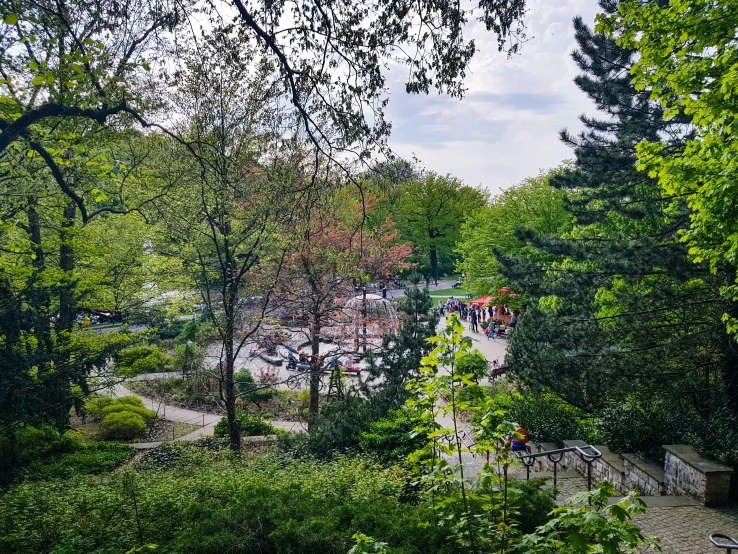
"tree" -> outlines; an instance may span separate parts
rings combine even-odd
[[[517,53],[523,33],[524,0],[495,3],[480,1],[476,7],[462,8],[454,2],[428,2],[410,6],[392,0],[332,3],[316,0],[307,3],[293,2],[277,5],[270,2],[245,2],[233,0],[241,19],[279,67],[278,77],[283,83],[301,127],[319,152],[341,164],[338,155],[354,150],[359,160],[364,160],[373,146],[383,147],[391,126],[383,119],[386,100],[385,64],[390,61],[410,66],[405,90],[413,93],[428,92],[432,86],[455,96],[462,96],[467,67],[476,50],[474,41],[465,39],[463,32],[468,21],[474,17],[497,35],[499,49]],[[288,25],[284,19],[286,13],[290,13]]]
[[[689,246],[689,254],[696,263],[707,261],[714,273],[725,273],[723,266],[728,265],[732,269],[723,284],[726,297],[733,301],[738,300],[735,269],[738,238],[735,168],[733,163],[738,145],[735,138],[738,112],[732,100],[735,83],[734,66],[738,48],[733,39],[738,10],[736,2],[678,1],[666,3],[623,2],[619,11],[598,17],[598,29],[616,37],[621,46],[638,52],[639,57],[631,69],[636,88],[650,90],[652,98],[662,105],[664,118],[673,119],[685,114],[689,119],[695,134],[687,139],[683,149],[673,150],[665,136],[647,137],[638,147],[639,167],[658,180],[665,197],[672,199],[676,210],[685,200],[690,210],[690,225],[681,235]],[[731,304],[724,313],[729,333],[738,332],[738,312]]]
[[[368,399],[380,408],[378,417],[384,416],[388,410],[401,408],[408,396],[406,386],[410,379],[417,378],[422,359],[433,349],[428,339],[435,336],[439,319],[438,312],[433,309],[433,302],[426,288],[419,288],[420,276],[413,273],[410,278],[411,285],[405,288],[405,294],[398,304],[400,324],[397,332],[385,335],[382,339],[382,345],[378,352],[370,358],[369,374],[365,382],[365,394]]]
[[[549,180],[566,170],[559,167],[524,180],[519,184],[507,189],[492,199],[490,205],[473,212],[462,225],[456,251],[463,256],[458,268],[469,276],[464,286],[479,295],[496,294],[499,288],[508,284],[502,273],[502,267],[493,252],[497,250],[509,256],[529,256],[540,262],[544,257],[542,251],[527,244],[515,235],[515,230],[520,227],[542,234],[560,236],[569,232],[573,225],[572,216],[565,210],[563,192],[552,187]]]
[[[81,157],[87,174],[94,178],[110,172],[114,166],[98,152],[91,155],[89,138],[92,132],[102,133],[113,120],[117,126],[138,122],[147,125],[140,115],[157,96],[145,93],[152,83],[147,74],[150,60],[166,37],[183,19],[189,8],[187,3],[164,4],[147,0],[128,0],[122,4],[97,3],[80,0],[70,2],[4,2],[0,56],[2,71],[2,108],[0,112],[0,165],[5,169],[12,166],[13,151],[28,152],[42,160],[49,173],[80,215],[84,222],[100,211],[124,212],[126,206],[103,201],[109,198],[100,194],[100,187],[83,187],[90,181],[70,178],[64,172],[70,162]]]
[[[262,88],[258,68],[250,65],[252,52],[241,51],[240,55],[226,55],[235,49],[242,37],[229,26],[204,37],[199,50],[190,54],[187,73],[183,75],[177,105],[184,118],[182,135],[188,137],[186,149],[177,143],[162,178],[178,180],[183,186],[178,196],[156,204],[156,210],[168,232],[159,245],[165,254],[177,256],[195,284],[211,317],[221,341],[220,358],[216,372],[221,399],[226,410],[231,448],[240,450],[240,433],[236,410],[237,391],[234,380],[236,358],[261,325],[284,254],[277,232],[280,220],[289,209],[287,190],[294,185],[280,163],[269,166],[260,163],[260,152],[267,142],[270,93]],[[247,297],[259,297],[258,306],[249,308],[244,303]]]
[[[621,47],[603,34],[594,34],[579,18],[574,21],[579,48],[573,55],[582,72],[575,82],[594,101],[606,118],[581,118],[587,130],[575,137],[564,131],[561,138],[575,150],[574,166],[551,179],[551,184],[566,193],[568,212],[576,219],[573,230],[561,237],[520,230],[518,236],[552,257],[540,260],[502,258],[505,275],[529,294],[531,301],[509,344],[511,372],[531,386],[548,389],[588,411],[599,413],[606,407],[635,406],[644,416],[655,419],[670,410],[704,422],[714,415],[717,404],[734,403],[736,347],[722,338],[720,284],[703,265],[691,263],[678,237],[689,221],[689,212],[684,204],[667,211],[671,199],[662,198],[656,180],[635,168],[637,144],[642,140],[670,136],[670,150],[677,151],[684,145],[684,118],[664,122],[662,107],[650,100],[650,92],[634,88],[625,69],[632,65],[637,53]],[[609,3],[603,3],[604,9],[616,9]]]
[[[383,279],[395,274],[399,268],[407,267],[406,259],[411,251],[407,245],[399,243],[399,235],[390,219],[376,229],[364,229],[364,208],[373,206],[370,198],[362,202],[346,188],[341,187],[328,193],[311,192],[290,223],[293,240],[290,245],[277,295],[280,307],[287,307],[302,324],[291,331],[304,339],[297,342],[310,347],[309,387],[310,391],[309,427],[314,424],[319,408],[320,380],[328,359],[348,354],[359,355],[360,327],[364,319],[348,313],[343,309],[346,301],[357,293],[357,285],[371,279]],[[320,344],[329,341],[337,345],[337,350],[321,353]]]
[[[439,264],[446,257],[448,266],[453,253],[453,249],[460,235],[461,225],[470,214],[486,204],[486,195],[481,190],[466,186],[450,175],[442,176],[432,172],[425,172],[417,178],[398,187],[399,197],[393,215],[404,239],[410,242],[417,253],[428,256],[429,273],[436,281],[439,276]]]

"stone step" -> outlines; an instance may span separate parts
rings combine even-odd
[[[567,471],[563,470],[557,472],[557,480],[566,479],[582,479],[582,477],[577,471]],[[543,477],[553,478],[554,474],[552,471],[531,471],[530,478]],[[525,479],[526,475],[525,470],[521,471],[516,467],[516,471],[509,473],[509,476],[516,479]]]
[[[668,507],[672,508],[700,506],[700,503],[690,497],[684,496],[639,496],[639,498],[645,502],[647,508],[659,508]],[[621,501],[623,497],[608,497],[608,504],[616,504]],[[556,504],[560,506],[565,504],[565,499],[556,499]]]

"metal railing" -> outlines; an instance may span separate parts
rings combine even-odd
[[[592,481],[592,465],[594,461],[602,457],[602,453],[590,444],[585,446],[574,446],[565,448],[534,453],[530,453],[526,451],[518,451],[514,454],[526,466],[526,479],[530,479],[530,468],[534,465],[536,460],[545,456],[553,465],[553,479],[554,499],[557,495],[557,481],[558,465],[562,460],[565,454],[571,452],[576,453],[583,462],[587,464],[587,489],[591,491]]]
[[[738,552],[738,540],[728,535],[718,533],[714,533],[709,535],[709,539],[713,546],[722,549],[726,550],[727,554],[730,554],[734,552]],[[730,541],[728,542],[721,542],[723,541]]]

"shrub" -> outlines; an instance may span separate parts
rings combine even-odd
[[[528,431],[530,438],[537,442],[553,442],[560,444],[565,440],[583,440],[590,443],[596,443],[599,439],[593,422],[580,410],[552,394],[525,395],[517,394],[500,394],[492,399],[492,411],[501,410],[505,413],[504,419],[517,422]]]
[[[156,413],[142,406],[138,406],[124,403],[115,403],[105,407],[102,411],[105,416],[113,413],[130,412],[138,415],[148,423],[152,423],[157,417]]]
[[[617,452],[631,452],[658,460],[665,458],[661,445],[681,442],[688,429],[691,418],[680,415],[672,414],[661,405],[645,406],[634,403],[621,404],[608,406],[599,413],[597,428],[605,443],[613,450]]]
[[[513,501],[515,507],[514,519],[518,522],[520,531],[524,533],[533,533],[536,529],[550,520],[552,510],[557,506],[548,487],[550,479],[545,477],[539,477],[524,481],[517,481],[511,484],[511,488],[516,489],[516,497]]]
[[[112,397],[104,396],[90,399],[85,405],[84,410],[91,416],[95,419],[99,420],[104,416],[103,411],[104,408],[116,402]]]
[[[151,334],[152,338],[160,340],[171,340],[177,338],[183,331],[186,323],[179,321],[174,321],[176,322],[166,323],[161,325]]]
[[[141,437],[146,431],[147,425],[142,416],[136,413],[128,411],[121,411],[107,414],[102,421],[101,426],[106,437],[109,438],[126,440]]]
[[[430,524],[432,516],[430,506],[405,504],[399,502],[406,480],[394,469],[385,469],[360,458],[339,458],[329,463],[284,460],[266,456],[242,465],[230,456],[214,454],[206,464],[195,459],[189,471],[123,471],[92,479],[65,480],[53,483],[39,482],[16,488],[0,498],[0,553],[73,552],[122,553],[144,544],[157,544],[159,551],[187,554],[225,552],[245,552],[345,554],[351,546],[351,536],[359,530],[387,543],[395,554],[447,554],[460,551],[452,546],[444,530]],[[184,449],[175,463],[179,466],[189,454]]]
[[[200,328],[200,323],[194,319],[186,322],[183,326],[181,332],[177,335],[176,339],[182,342],[193,341],[197,340]]]
[[[127,375],[136,375],[146,373],[157,372],[166,369],[166,358],[162,349],[153,345],[142,345],[124,348],[115,355],[115,362],[116,370]]]
[[[234,375],[234,379],[237,389],[241,396],[245,401],[252,402],[259,405],[263,402],[267,402],[272,398],[279,395],[279,391],[272,388],[262,386],[256,383],[251,372],[247,369],[243,369]]]
[[[134,396],[125,396],[117,399],[118,403],[135,406],[144,407],[142,399],[138,397]]]
[[[74,475],[101,474],[112,470],[131,459],[137,450],[133,446],[119,443],[100,442],[87,444],[79,444],[71,451],[40,459],[33,462],[23,469],[21,473],[25,479],[30,480],[55,479],[69,477]]]
[[[374,454],[381,460],[387,462],[394,460],[405,460],[409,454],[421,448],[425,442],[425,438],[421,435],[414,435],[414,422],[405,409],[390,411],[387,417],[371,423],[369,430],[360,434],[360,443],[365,452]]]
[[[242,436],[260,436],[277,434],[275,428],[261,417],[238,410],[236,415],[240,428]],[[214,435],[217,437],[224,437],[229,436],[228,420],[225,416],[214,426]]]

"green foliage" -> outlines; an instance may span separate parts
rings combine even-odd
[[[270,387],[262,385],[257,385],[251,373],[248,369],[243,369],[234,375],[234,380],[239,394],[241,398],[248,402],[252,402],[258,405],[271,399],[279,395],[279,391]]]
[[[162,371],[167,369],[167,360],[162,349],[153,345],[140,345],[122,349],[116,354],[115,359],[116,370],[121,373],[127,375],[136,375],[147,373]]]
[[[552,394],[535,394],[525,395],[518,393],[512,394],[501,394],[493,397],[489,403],[489,410],[503,412],[505,419],[517,422],[528,431],[530,438],[537,442],[552,442],[560,444],[565,440],[583,440],[591,444],[598,441],[597,433],[591,417],[587,417],[582,411]],[[502,416],[497,416],[498,422],[502,422]],[[628,433],[627,429],[623,428],[622,433]]]
[[[236,418],[242,436],[260,436],[277,434],[277,430],[268,422],[261,417],[237,409]],[[229,436],[228,418],[224,417],[214,426],[214,435],[217,437],[225,437]]]
[[[694,420],[684,413],[678,413],[656,402],[649,405],[626,403],[608,406],[598,414],[597,429],[605,444],[617,452],[632,452],[658,460],[665,458],[661,445],[681,442],[692,425]]]
[[[514,490],[515,504],[514,518],[517,522],[519,531],[524,534],[529,533],[534,533],[537,528],[547,523],[551,518],[551,513],[557,505],[551,493],[551,480],[546,477],[535,477],[525,481],[517,481],[508,485]]]
[[[541,251],[525,243],[515,233],[516,228],[523,227],[540,233],[560,235],[569,231],[573,225],[573,217],[565,210],[564,193],[551,186],[550,181],[552,177],[561,173],[565,168],[556,168],[524,180],[517,185],[507,189],[492,199],[491,204],[471,213],[461,227],[460,238],[456,248],[463,256],[458,266],[459,270],[470,275],[464,285],[477,295],[488,294],[496,295],[499,288],[508,285],[508,278],[502,275],[502,268],[495,252],[505,256],[531,256],[534,261],[541,262],[547,258]]]
[[[112,439],[121,439],[125,440],[138,438],[144,435],[147,429],[147,424],[143,417],[137,413],[126,410],[109,413],[103,417],[101,424],[102,430],[106,437]]]
[[[116,399],[117,403],[133,406],[143,407],[143,400],[136,396],[124,396]],[[109,403],[103,406],[103,410],[107,406],[112,403]]]
[[[457,179],[449,175],[444,176],[431,172],[425,172],[398,186],[397,193],[398,197],[392,209],[393,216],[402,234],[402,238],[411,243],[417,256],[417,261],[421,261],[430,275],[437,278],[441,276],[440,271],[451,272],[455,261],[454,250],[462,224],[468,216],[486,204],[487,198],[486,193],[479,189],[464,185]]]
[[[359,458],[338,458],[329,463],[281,460],[268,456],[244,464],[225,451],[202,450],[198,456],[193,449],[175,462],[176,471],[150,470],[117,472],[102,478],[67,480],[56,483],[31,483],[15,488],[0,498],[0,553],[81,552],[122,552],[142,544],[157,544],[162,551],[188,553],[221,552],[241,550],[296,554],[306,552],[344,554],[353,546],[352,535],[360,531],[376,537],[394,554],[448,554],[455,552],[440,530],[428,525],[431,515],[427,505],[400,504],[406,478],[396,469],[386,469]]]
[[[384,462],[396,462],[404,460],[413,452],[421,448],[424,442],[424,437],[414,434],[414,420],[406,409],[391,410],[386,417],[371,423],[368,430],[360,433],[359,440],[364,452],[374,455]]]
[[[121,402],[117,402],[102,408],[103,420],[108,414],[126,412],[137,414],[142,417],[149,424],[155,420],[157,416],[156,412],[143,407],[142,405],[138,405]]]
[[[22,479],[55,479],[80,474],[96,474],[109,471],[126,461],[133,455],[133,447],[112,443],[84,443],[83,438],[77,431],[69,430],[62,434],[49,426],[38,428],[27,426],[21,426],[0,432],[0,486]]]
[[[20,473],[25,480],[41,480],[62,479],[77,475],[94,475],[101,474],[111,471],[132,458],[136,451],[134,447],[124,444],[105,442],[96,442],[98,443],[79,444],[73,449],[67,449],[63,452],[49,457],[38,458],[23,468]]]
[[[554,518],[538,529],[536,533],[524,536],[520,542],[519,552],[527,554],[593,554],[602,552],[621,554],[636,552],[643,545],[655,545],[657,539],[645,537],[638,526],[632,523],[633,517],[645,512],[645,503],[633,493],[616,504],[608,504],[609,497],[617,495],[617,491],[607,482],[603,480],[594,491],[577,494],[570,499],[567,505],[553,509]]]
[[[176,337],[177,341],[184,343],[188,341],[194,341],[198,340],[201,324],[199,321],[193,319],[186,322],[182,328],[181,332]]]
[[[176,339],[184,330],[186,323],[181,321],[172,321],[174,322],[163,323],[159,324],[155,330],[151,334],[152,339],[155,339],[161,341],[170,341]]]

